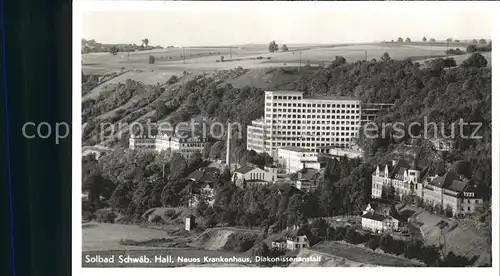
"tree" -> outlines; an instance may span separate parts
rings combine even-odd
[[[487,43],[486,39],[482,38],[481,39],[480,38],[478,42],[480,43],[478,44],[487,44]]]
[[[478,50],[477,46],[473,45],[469,45],[468,47],[467,45],[466,52],[469,53],[473,53],[478,51]]]
[[[445,215],[448,217],[453,217],[453,211],[452,207],[448,204],[447,203],[445,210]]]
[[[332,61],[331,66],[332,68],[346,63],[346,59],[342,56],[335,56],[335,59]]]
[[[443,60],[444,64],[443,63],[444,67],[449,68],[457,66],[456,62],[454,58],[447,58]]]
[[[400,36],[397,40],[397,42],[402,43],[403,42],[403,38],[401,37]]]
[[[383,62],[386,62],[390,60],[391,58],[387,52],[385,52],[381,57],[381,59],[379,59]]]
[[[366,242],[365,246],[368,248],[372,249],[374,251],[379,247],[380,243],[380,242],[377,236],[373,236]]]
[[[426,42],[427,40],[428,39],[424,36],[422,39],[423,42]]]
[[[472,54],[469,58],[462,63],[461,66],[466,67],[478,67],[476,68],[486,67],[488,64],[487,60],[481,54],[476,52],[477,53]]]
[[[271,53],[277,52],[279,48],[278,49],[278,45],[274,40],[270,42],[269,45],[269,52],[273,52]]]
[[[221,56],[221,62],[224,62],[224,56]]]
[[[144,38],[142,41],[141,47],[146,47],[147,49],[149,42],[148,38]]]
[[[453,42],[453,39],[451,38],[447,38],[446,41],[446,42],[450,43]]]
[[[116,54],[120,51],[119,50],[116,46],[112,46],[114,47],[111,47],[110,52],[111,54],[116,55],[118,55]]]
[[[477,44],[478,43],[477,39],[473,39],[472,42],[473,44]]]
[[[151,55],[149,57],[149,64],[154,64],[155,62],[155,57]]]
[[[411,41],[411,40],[408,36],[405,40],[406,43],[410,43]]]
[[[436,42],[435,38],[430,38],[429,41],[433,43]]]
[[[285,52],[289,51],[289,49],[286,44],[283,44],[281,48],[281,51]]]

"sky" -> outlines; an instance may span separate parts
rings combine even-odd
[[[164,9],[154,8],[152,12],[141,9],[94,11],[84,11],[83,16],[83,37],[103,43],[131,43],[141,44],[141,39],[147,38],[151,46],[207,46],[253,44],[269,43],[273,39],[279,44],[369,42],[395,39],[402,37],[420,41],[423,36],[443,40],[449,37],[456,39],[491,38],[493,16],[484,9],[463,8],[459,9],[451,9],[446,6],[442,8],[426,8],[424,4],[417,8],[397,9],[373,8],[336,10],[334,6],[330,8],[308,9],[267,8],[263,5],[246,9],[234,7],[215,9]]]

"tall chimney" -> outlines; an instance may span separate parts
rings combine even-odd
[[[232,134],[231,126],[231,122],[232,121],[228,120],[227,133],[227,138],[226,157],[226,165],[228,166],[229,170],[231,170],[231,166],[230,168],[231,162],[231,150],[232,150],[231,146]]]

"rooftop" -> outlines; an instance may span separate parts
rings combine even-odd
[[[220,172],[219,169],[212,167],[209,167],[205,168],[199,169],[189,174],[188,178],[195,181],[200,182],[211,183],[216,181]]]
[[[253,170],[258,169],[259,168],[250,165],[246,165],[242,167],[237,169],[236,171],[235,169],[235,173],[240,173],[245,174]]]
[[[283,147],[278,149],[281,150],[279,149],[284,150],[285,150],[297,152],[313,152],[309,150],[304,148],[299,147],[287,146],[289,147]]]
[[[308,100],[329,100],[346,101],[359,101],[359,99],[357,98],[345,96],[303,96],[303,99]]]
[[[367,213],[363,215],[362,214],[362,218],[365,218],[378,221],[382,221],[386,219],[387,217],[383,215],[375,213],[367,212],[369,213]]]

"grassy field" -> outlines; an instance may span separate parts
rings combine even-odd
[[[387,254],[377,253],[369,249],[337,242],[321,242],[313,247],[312,250],[331,255],[337,257],[346,259],[354,262],[361,263],[369,265],[381,266],[400,267],[421,266],[418,262],[402,258]]]
[[[400,212],[410,211],[414,212],[412,219],[415,225],[420,228],[424,243],[430,245],[440,245],[445,237],[448,252],[452,251],[456,254],[469,257],[478,256],[477,264],[488,262],[491,255],[491,244],[488,243],[482,230],[468,220],[456,220],[433,214],[420,208],[409,206],[405,206]],[[447,225],[441,230],[439,225]]]
[[[159,239],[167,237],[167,233],[164,231],[140,227],[135,225],[111,224],[103,223],[87,223],[82,225],[82,248],[84,251],[99,250],[125,250],[134,248],[138,248],[135,246],[126,246],[119,243],[122,239],[141,241],[152,239]]]
[[[365,59],[379,59],[386,51],[394,59],[412,58],[414,60],[422,60],[445,55],[446,46],[438,43],[432,45],[416,43],[406,44],[394,44],[373,43],[369,44],[335,45],[289,45],[290,52],[269,53],[266,45],[247,45],[233,48],[225,47],[204,47],[159,49],[146,51],[126,53],[119,53],[115,56],[108,53],[91,53],[82,55],[82,66],[85,74],[103,74],[113,72],[119,72],[124,68],[131,71],[109,81],[109,83],[124,82],[128,77],[148,84],[163,83],[173,75],[181,75],[184,71],[194,73],[211,72],[222,69],[232,69],[240,66],[246,69],[282,67],[283,66],[294,66],[308,63],[313,65],[330,63],[337,56],[343,56],[350,62]],[[151,54],[156,58],[155,64],[149,64],[148,59]],[[223,55],[226,60],[232,59],[236,61],[217,62]],[[450,47],[465,49],[462,45],[455,45]],[[465,56],[458,56],[456,62],[460,62]]]
[[[125,245],[120,244],[120,240],[147,241],[153,239],[169,238],[180,239],[186,237],[174,236],[169,236],[168,232],[149,228],[144,228],[134,225],[95,223],[86,223],[82,225],[82,265],[85,267],[123,267],[128,266],[141,267],[167,267],[199,265],[203,265],[208,264],[202,261],[205,256],[210,257],[227,257],[225,258],[237,257],[241,258],[250,257],[251,252],[240,253],[211,250],[206,250],[200,247],[184,247],[180,248]],[[118,263],[118,255],[134,257],[147,256],[153,262],[149,263]],[[86,263],[86,255],[106,257],[115,256],[115,263]],[[154,262],[155,256],[171,256],[175,263],[168,263]],[[250,265],[247,263],[233,263],[215,262],[208,265],[226,266],[237,265],[235,266]],[[177,261],[177,257],[182,257],[190,259],[199,258],[202,262],[192,262],[182,263]],[[227,231],[233,230],[233,232],[242,230],[235,228],[220,229]],[[169,226],[161,226],[165,229]],[[213,231],[218,230],[216,227]]]

